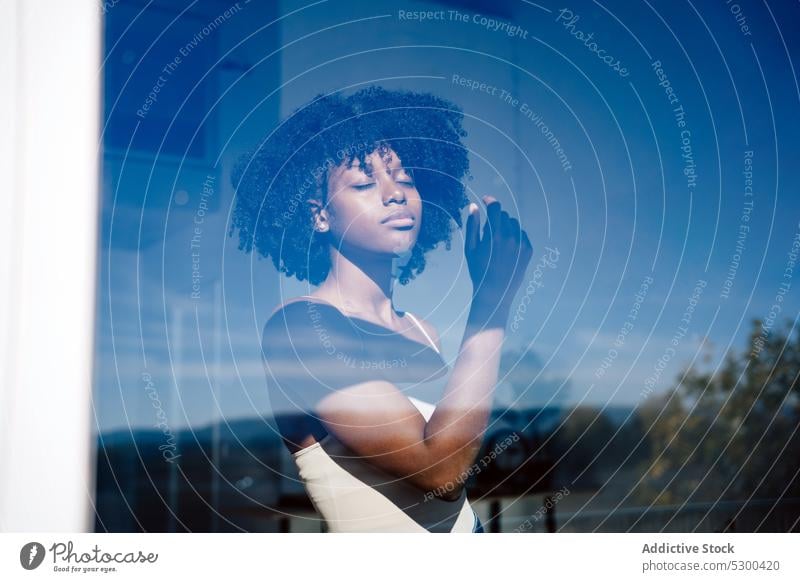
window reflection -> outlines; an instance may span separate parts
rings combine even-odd
[[[96,360],[95,411],[98,427],[96,531],[320,531],[324,529],[301,484],[295,465],[282,443],[267,393],[260,351],[261,329],[269,312],[284,299],[305,293],[304,286],[280,283],[271,266],[243,254],[226,234],[234,192],[227,182],[234,162],[264,131],[310,94],[342,86],[349,77],[345,63],[310,76],[303,65],[312,56],[331,51],[331,57],[362,49],[371,37],[347,32],[368,30],[353,23],[332,42],[330,32],[278,52],[287,42],[353,15],[328,6],[293,14],[286,3],[228,3],[218,0],[202,3],[160,1],[111,3],[105,13],[103,196]],[[594,404],[584,402],[590,383],[553,370],[535,349],[522,349],[534,333],[506,349],[489,430],[466,489],[488,531],[497,531],[787,531],[800,511],[796,469],[800,443],[796,434],[798,343],[776,333],[764,343],[755,325],[752,345],[714,377],[693,369],[683,382],[638,402]],[[439,264],[414,300],[442,293],[457,274]],[[490,5],[452,0],[440,4],[493,14]],[[496,35],[489,42],[501,54],[518,39]],[[416,396],[435,402],[442,385],[430,384]],[[518,327],[531,330],[544,321],[531,314]],[[417,54],[394,55],[398,70]],[[511,87],[520,80],[509,70],[503,78]],[[745,390],[735,383],[747,365]],[[512,9],[503,8],[502,18],[517,18]],[[540,275],[546,279],[557,272],[548,266]],[[371,14],[390,3],[372,3]]]

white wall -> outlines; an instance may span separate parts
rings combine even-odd
[[[4,0],[0,22],[0,76],[4,81],[0,99],[0,173],[6,181],[0,201],[0,354],[0,531],[91,531],[93,524],[92,498],[94,486],[91,400],[98,186],[98,133],[100,106],[101,3],[90,0]]]

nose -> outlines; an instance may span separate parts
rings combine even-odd
[[[392,176],[387,173],[382,178],[381,188],[383,201],[384,205],[388,205],[390,201],[394,200],[396,202],[402,204],[406,204],[406,196],[402,189],[395,181]]]

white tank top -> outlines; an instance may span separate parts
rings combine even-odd
[[[419,489],[381,470],[368,462],[358,458],[330,433],[324,438],[292,455],[312,504],[325,521],[329,532],[475,532],[479,522],[463,490],[460,497],[452,502],[427,495]],[[435,408],[433,404],[409,397],[425,419],[429,420]],[[431,338],[413,315],[406,313],[425,336],[435,351],[440,352]]]

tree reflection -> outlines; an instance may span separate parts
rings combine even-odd
[[[667,504],[688,501],[694,502],[730,500],[789,499],[800,497],[800,434],[800,391],[798,380],[800,373],[800,333],[787,322],[783,328],[765,335],[761,320],[754,320],[746,351],[727,353],[718,370],[702,371],[695,367],[689,368],[680,382],[661,398],[653,398],[638,409],[645,426],[653,425],[649,435],[653,452],[640,464],[645,477],[636,491],[636,498],[643,502]]]

